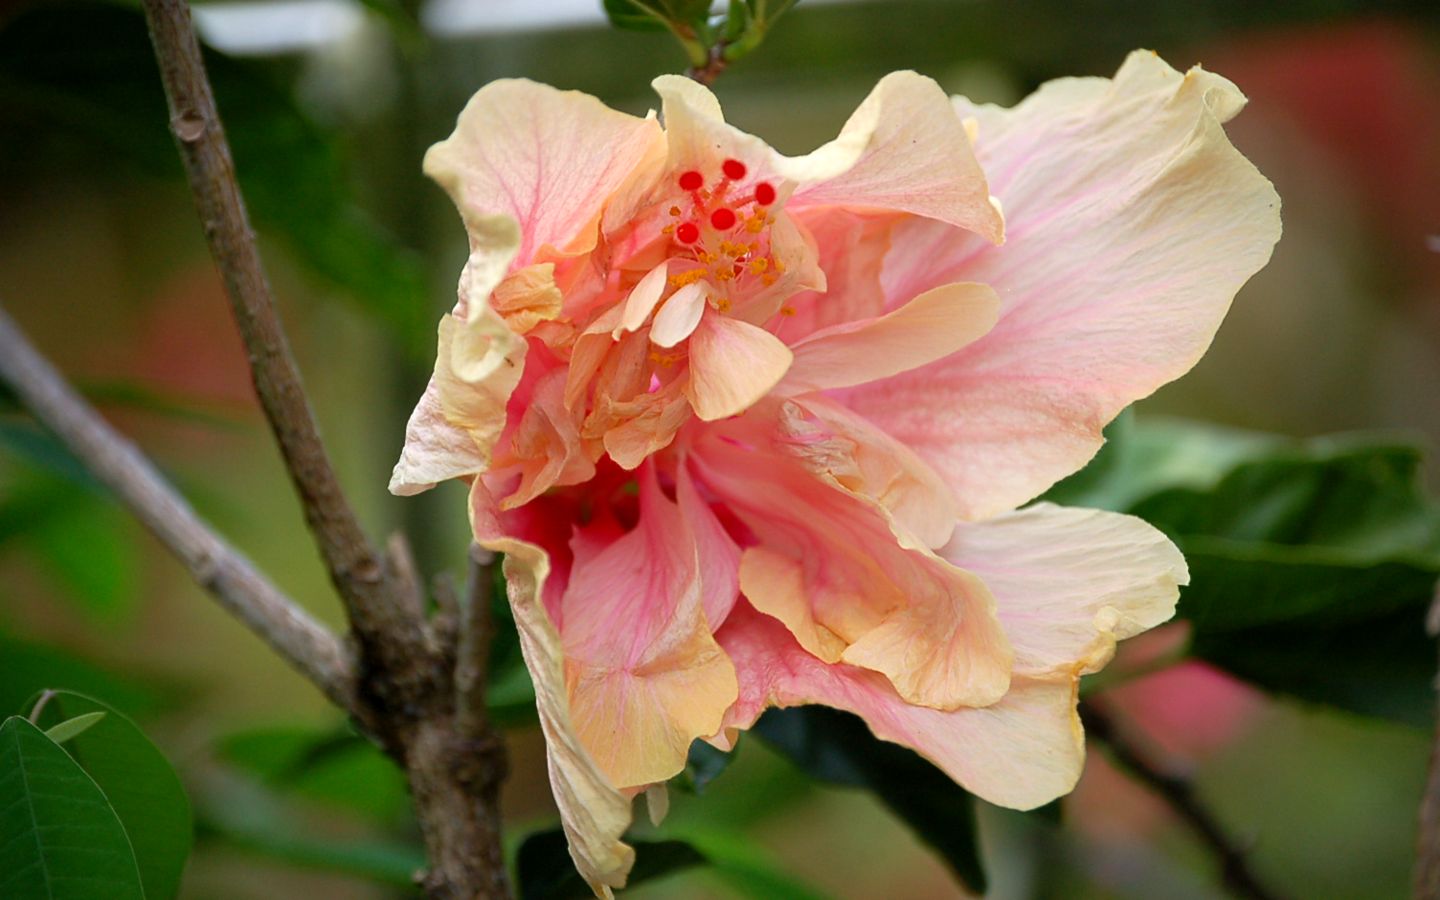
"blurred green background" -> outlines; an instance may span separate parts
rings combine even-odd
[[[792,153],[828,140],[881,74],[912,67],[975,99],[1012,104],[1049,77],[1111,74],[1132,47],[1152,47],[1179,69],[1198,62],[1234,80],[1252,101],[1228,131],[1284,198],[1285,235],[1271,264],[1243,290],[1212,351],[1190,376],[1139,405],[1139,418],[1167,413],[1297,437],[1368,428],[1400,431],[1440,447],[1440,5],[1323,0],[1124,3],[1058,1],[800,2],[759,51],[722,76],[716,88],[732,121]],[[429,372],[436,318],[448,307],[466,250],[463,230],[443,194],[419,174],[423,149],[446,135],[468,95],[494,77],[523,76],[592,93],[637,114],[655,105],[647,82],[684,62],[667,37],[610,30],[590,2],[264,0],[199,6],[219,102],[294,346],[340,475],[374,534],[406,529],[427,572],[461,571],[467,534],[462,490],[453,485],[404,501],[384,492],[409,411]],[[202,513],[314,613],[339,626],[338,611],[250,392],[244,359],[165,129],[166,113],[138,8],[117,4],[19,3],[0,11],[0,300],[51,358],[178,483]],[[402,896],[420,856],[401,781],[386,762],[344,740],[342,717],[188,581],[181,569],[13,408],[0,415],[0,714],[16,711],[40,678],[91,692],[136,715],[178,768],[195,804],[200,833],[181,896],[221,899]],[[1296,897],[1379,898],[1405,894],[1429,739],[1425,721],[1389,722],[1267,696],[1196,662],[1108,690],[1110,703],[1196,781],[1268,882]],[[868,793],[814,784],[758,741],[745,741],[735,764],[700,798],[676,792],[668,832],[739,844],[808,883],[819,895],[863,899],[961,896],[945,867]],[[1059,826],[981,806],[982,843],[995,898],[1222,897],[1211,861],[1162,805],[1095,755]],[[512,841],[553,821],[540,737],[520,714],[510,737],[513,774],[504,794]],[[728,897],[737,889],[710,869],[696,869],[634,889],[632,897]],[[1131,653],[1137,659],[1181,637],[1163,633]]]

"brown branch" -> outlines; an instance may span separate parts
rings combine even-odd
[[[469,561],[465,603],[461,607],[455,678],[457,722],[462,734],[481,736],[487,728],[486,692],[490,653],[494,632],[491,609],[493,553],[472,543],[468,555]]]
[[[1114,762],[1161,797],[1166,803],[1196,834],[1220,862],[1224,884],[1234,895],[1252,900],[1277,900],[1280,896],[1262,885],[1250,869],[1243,850],[1236,841],[1227,835],[1215,816],[1198,798],[1190,781],[1154,763],[1132,743],[1108,711],[1092,699],[1080,701],[1080,711],[1088,736],[1107,747]]]
[[[145,12],[169,106],[172,128],[213,257],[223,279],[235,320],[248,353],[253,383],[305,512],[305,516],[361,646],[366,682],[371,668],[384,670],[389,679],[369,686],[391,685],[404,690],[422,650],[421,624],[397,598],[405,593],[367,538],[339,484],[326,453],[284,333],[235,176],[234,167],[185,0],[144,0]],[[410,695],[381,700],[401,707],[414,700]]]
[[[1426,785],[1419,810],[1419,824],[1417,840],[1417,855],[1414,873],[1412,895],[1417,900],[1440,900],[1440,718],[1437,718]],[[1426,628],[1432,638],[1440,636],[1440,593],[1438,591],[1427,616]],[[1440,689],[1440,678],[1435,686]]]
[[[8,315],[0,309],[0,378],[10,385],[23,404],[85,464],[187,568],[198,583],[304,676],[317,685],[331,701],[363,720],[362,709],[355,696],[351,663],[339,639],[281,592],[240,553],[210,529],[130,442],[113,430],[27,341]]]
[[[728,43],[722,40],[708,49],[707,60],[704,66],[692,66],[687,69],[686,76],[707,87],[711,86],[729,65],[723,56]]]

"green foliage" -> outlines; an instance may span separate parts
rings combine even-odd
[[[91,900],[99,895],[111,900],[143,900],[146,896],[129,838],[104,792],[68,753],[27,720],[14,715],[0,725],[0,896],[49,900]]]
[[[942,771],[907,748],[877,739],[858,717],[833,709],[816,706],[767,710],[753,731],[812,777],[830,783],[869,790],[942,857],[969,891],[984,894],[987,881],[977,842],[978,837],[972,796]]]
[[[0,712],[16,711],[48,685],[65,684],[85,693],[113,698],[115,705],[131,710],[140,711],[156,708],[159,701],[156,691],[133,680],[114,673],[69,651],[0,632],[0,669],[4,670],[0,682]]]
[[[1086,471],[1057,487],[1050,496],[1073,504],[1103,507],[1136,514],[1165,531],[1186,554],[1192,581],[1182,592],[1178,616],[1192,623],[1192,653],[1264,689],[1348,710],[1423,725],[1432,721],[1434,700],[1429,685],[1437,653],[1422,624],[1440,577],[1440,509],[1420,488],[1421,454],[1415,447],[1389,438],[1360,436],[1291,441],[1193,424],[1121,422],[1107,446]]]
[[[727,752],[716,749],[704,740],[696,739],[692,743],[688,753],[686,767],[676,779],[675,783],[682,789],[690,793],[701,794],[711,782],[726,770],[734,759],[735,751]]]
[[[45,733],[48,738],[57,744],[61,744],[81,734],[102,719],[107,714],[101,710],[76,716],[61,722],[46,729]]]
[[[100,788],[127,835],[147,898],[167,898],[177,895],[180,877],[194,839],[190,803],[179,779],[162,753],[129,718],[96,700],[70,691],[49,691],[41,695],[32,716],[57,744],[64,740],[64,750]],[[68,727],[68,738],[57,737],[55,733]],[[76,723],[88,720],[88,726],[78,729]]]
[[[389,823],[404,818],[410,806],[404,775],[376,746],[346,726],[329,729],[300,726],[269,726],[243,729],[223,737],[215,747],[219,758],[258,780],[260,784],[275,792],[354,812],[373,820]]]
[[[249,209],[259,229],[283,238],[299,261],[381,319],[416,355],[433,352],[433,326],[420,262],[358,208],[347,185],[345,166],[330,135],[302,111],[288,91],[278,87],[261,66],[207,51],[206,62]],[[8,21],[0,32],[0,119],[24,125],[12,129],[0,149],[0,162],[12,165],[67,157],[88,171],[103,172],[122,162],[153,175],[179,176],[178,157],[167,128],[168,113],[140,9],[121,5],[83,2],[35,5]]]
[[[645,31],[670,31],[682,45],[693,67],[703,68],[710,59],[713,50],[718,49],[725,62],[734,62],[749,54],[761,44],[775,21],[798,0],[730,0],[724,15],[712,20],[709,15],[712,0],[602,0],[602,5],[612,25],[622,29]]]

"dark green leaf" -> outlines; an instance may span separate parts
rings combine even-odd
[[[83,716],[98,714],[104,717],[68,741],[63,748],[103,790],[129,838],[148,898],[170,898],[178,893],[180,878],[193,841],[193,825],[189,800],[173,768],[163,754],[129,718],[98,701],[69,691],[54,691],[46,699],[39,715],[39,724],[68,722]]]
[[[249,207],[260,230],[283,237],[298,260],[379,316],[411,350],[433,353],[433,325],[421,263],[358,208],[348,189],[344,165],[330,136],[302,111],[288,91],[277,86],[260,65],[207,51],[206,63]],[[36,4],[8,21],[0,33],[0,117],[15,124],[0,147],[0,163],[18,164],[22,160],[64,160],[93,169],[128,164],[150,174],[179,177],[178,157],[167,129],[168,113],[140,9],[114,3]]]
[[[348,809],[382,821],[394,821],[408,813],[409,802],[403,773],[374,745],[347,727],[326,730],[302,726],[268,726],[237,731],[223,738],[216,747],[219,757],[253,776],[273,790],[334,807]]]
[[[519,849],[516,862],[520,898],[527,900],[580,900],[592,897],[593,893],[575,869],[567,848],[566,837],[559,828],[529,835]],[[630,887],[707,862],[706,857],[686,842],[675,840],[644,841],[628,840],[636,851],[636,860],[627,882]]]
[[[10,717],[0,728],[0,896],[41,900],[144,900],[145,894],[129,839],[106,795],[66,751],[46,737],[37,727],[21,717]]]
[[[938,768],[904,747],[877,739],[860,719],[849,714],[820,706],[769,710],[752,730],[813,777],[836,784],[868,788],[928,844],[937,851],[969,890],[978,894],[985,892],[987,881],[979,851],[973,797]]]
[[[711,0],[603,0],[603,9],[614,27],[635,30],[673,30],[686,27],[693,29],[703,26],[711,4]]]
[[[676,781],[682,789],[695,794],[703,793],[708,784],[726,770],[735,757],[735,751],[727,752],[719,750],[703,740],[695,739],[689,749],[686,767]]]

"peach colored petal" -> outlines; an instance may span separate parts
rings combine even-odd
[[[1136,517],[1095,510],[1066,508],[1044,503],[977,523],[961,523],[939,555],[979,575],[996,596],[1000,620],[1014,648],[1016,674],[1038,678],[1065,678],[1098,671],[1113,657],[1116,641],[1136,635],[1169,619],[1174,613],[1180,585],[1188,583],[1188,571],[1181,553],[1161,532]]]
[[[687,467],[678,470],[676,489],[678,505],[696,543],[702,586],[702,603],[706,619],[713,632],[724,623],[739,596],[738,574],[741,555],[739,547],[699,491]]]
[[[634,850],[620,840],[631,821],[631,800],[619,792],[597,765],[574,728],[567,690],[561,637],[540,599],[550,570],[549,556],[537,545],[508,536],[501,528],[494,503],[482,481],[476,478],[471,495],[471,523],[478,542],[486,548],[505,554],[503,567],[522,652],[535,687],[540,724],[545,737],[549,778],[575,867],[599,897],[611,898],[613,888],[622,887],[634,862]]]
[[[663,348],[672,348],[694,332],[706,307],[709,290],[708,284],[704,282],[695,282],[682,287],[669,297],[657,313],[650,332],[650,341]]]
[[[791,350],[771,333],[741,320],[710,312],[703,317],[691,336],[689,344],[689,382],[687,394],[697,417],[707,422],[740,413],[759,400],[782,379],[792,360]]]
[[[814,471],[814,460],[787,459],[784,451],[768,453],[742,448],[747,438],[736,434],[705,444],[691,457],[698,476],[749,530],[754,545],[746,548],[740,566],[740,589],[754,607],[783,621],[807,650],[828,661],[844,660],[883,673],[908,702],[939,708],[988,705],[1003,696],[1009,683],[1012,654],[995,613],[994,599],[981,580],[937,556],[906,530],[879,502],[846,489],[827,470]]]
[[[522,264],[533,262],[539,249],[549,246],[562,253],[582,252],[592,247],[600,216],[615,194],[628,185],[637,170],[650,170],[650,177],[658,177],[665,141],[656,122],[613,111],[591,96],[518,79],[489,82],[474,95],[460,115],[453,135],[429,149],[424,161],[425,172],[447,190],[469,225],[502,216],[517,222],[522,236],[517,255]]]
[[[897,309],[878,317],[839,324],[818,330],[790,345],[796,359],[776,390],[780,395],[847,387],[892,376],[944,358],[986,334],[996,323],[1000,302],[997,294],[985,284],[961,283],[931,288]]]
[[[880,279],[882,263],[890,248],[890,233],[903,216],[892,214],[875,214],[834,207],[801,209],[794,217],[813,237],[817,246],[817,266],[825,275],[827,283],[823,291],[805,292],[787,298],[786,305],[793,310],[778,332],[791,343],[827,326],[878,317],[885,312],[885,302]]]
[[[1221,125],[1244,101],[1231,83],[1197,68],[1182,76],[1150,53],[1133,53],[1114,79],[1070,79],[1053,82],[1013,109],[959,107],[978,118],[977,154],[1006,210],[1009,238],[1002,248],[934,222],[907,220],[895,230],[883,279],[892,305],[939,284],[968,280],[992,285],[1004,302],[995,329],[959,353],[926,367],[846,391],[847,403],[924,456],[951,483],[967,518],[981,518],[1017,506],[1083,465],[1102,443],[1101,430],[1122,408],[1187,371],[1206,349],[1237,290],[1268,258],[1280,231],[1278,200],[1271,185],[1228,141]]]
[[[784,402],[781,406],[777,440],[812,472],[830,476],[846,490],[880,505],[908,532],[926,547],[939,548],[949,540],[958,516],[958,506],[942,478],[916,454],[871,423],[826,396],[812,395]]]
[[[601,396],[595,416],[611,423],[603,430],[603,444],[609,457],[623,469],[633,470],[652,455],[668,446],[690,416],[690,408],[681,383],[676,381],[655,392],[642,393],[627,401],[613,401],[606,395]]]
[[[525,341],[515,338],[492,313],[468,329],[449,314],[441,319],[434,373],[407,426],[405,446],[393,472],[389,490],[402,497],[417,494],[444,480],[477,474],[489,469],[492,451],[506,424],[506,404],[520,378],[526,351]],[[457,337],[472,332],[470,346],[482,345],[478,358],[464,356]],[[460,371],[480,376],[469,382],[457,375],[456,360]],[[495,336],[493,340],[482,339],[486,330]]]
[[[1016,680],[1002,699],[987,707],[942,711],[906,703],[882,675],[852,666],[828,664],[805,652],[783,625],[739,603],[717,638],[740,672],[741,695],[726,717],[726,730],[749,728],[764,709],[817,703],[852,712],[864,719],[877,737],[910,747],[929,759],[969,791],[994,804],[1019,809],[1033,809],[1071,791],[1083,767],[1085,740],[1075,710],[1077,679],[1061,681]]]
[[[508,510],[521,506],[553,487],[584,482],[595,474],[595,465],[582,439],[575,413],[564,405],[564,384],[567,372],[557,367],[539,378],[517,424],[506,452],[497,454],[497,464],[515,468],[521,473],[521,480],[513,493],[502,500],[501,507]]]
[[[555,282],[553,263],[540,263],[521,268],[504,278],[495,288],[490,299],[490,306],[504,320],[511,331],[522,335],[528,333],[539,323],[555,319],[561,313],[562,295]]]
[[[584,562],[577,558],[562,603],[561,628],[572,717],[577,734],[611,782],[623,789],[663,781],[683,770],[691,741],[715,733],[738,691],[734,669],[713,638],[702,605],[702,573],[696,542],[679,507],[663,495],[649,466],[641,472],[640,518],[636,527]]]

